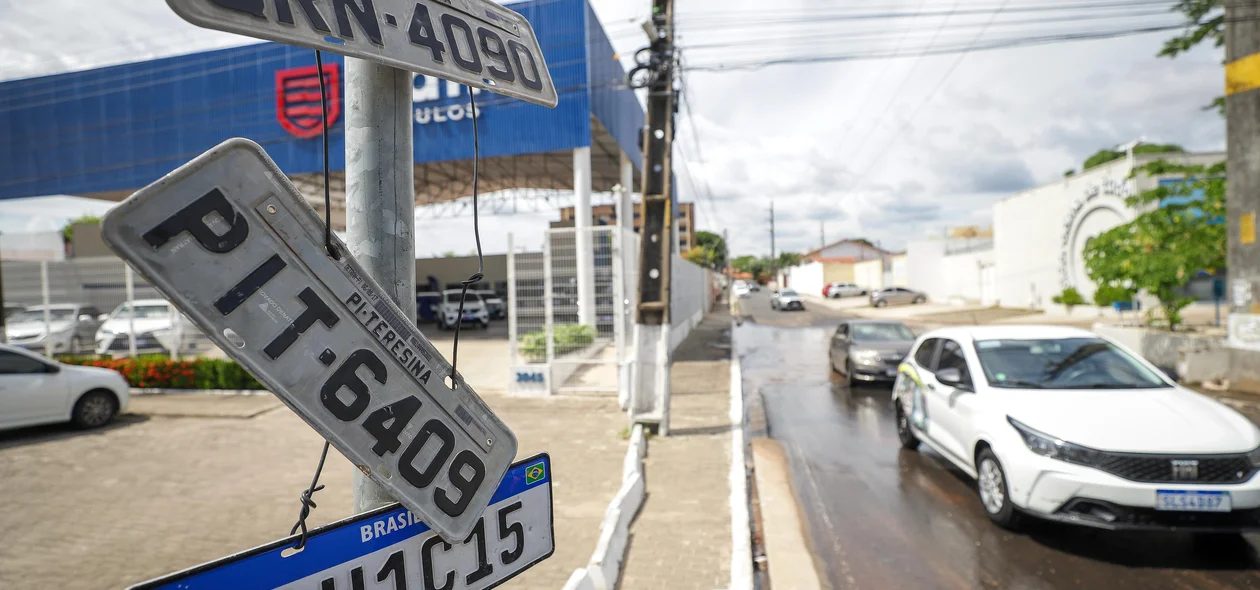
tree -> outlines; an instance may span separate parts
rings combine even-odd
[[[1075,287],[1067,287],[1060,294],[1052,296],[1052,302],[1065,306],[1069,315],[1074,307],[1086,303],[1083,297]]]
[[[787,252],[781,252],[777,258],[777,268],[781,270],[800,264],[801,260],[801,255],[797,253]]]
[[[1222,0],[1180,0],[1172,9],[1180,12],[1187,18],[1187,27],[1181,34],[1165,41],[1158,57],[1174,58],[1206,40],[1211,40],[1214,47],[1221,47],[1224,43],[1224,29],[1225,23]],[[1224,117],[1224,96],[1218,96],[1210,104],[1203,106],[1204,110],[1215,110]]]
[[[715,233],[704,231],[696,231],[696,245],[705,249],[710,253],[711,261],[707,266],[717,270],[723,269],[726,265],[727,255],[727,247],[721,235]]]
[[[1164,316],[1173,331],[1182,321],[1180,311],[1194,301],[1176,293],[1199,271],[1214,271],[1224,267],[1226,247],[1225,200],[1225,163],[1209,166],[1173,164],[1161,160],[1140,167],[1133,172],[1158,177],[1181,177],[1183,182],[1163,185],[1125,199],[1128,206],[1141,209],[1153,206],[1157,208],[1141,213],[1131,222],[1115,227],[1091,239],[1083,251],[1088,277],[1101,286],[1131,290],[1143,290],[1159,299]]]
[[[100,216],[90,215],[83,215],[69,221],[64,225],[62,230],[63,238],[63,242],[68,244],[73,241],[73,226],[76,224],[99,224],[101,220]]]
[[[741,256],[731,260],[731,265],[736,272],[753,274],[755,280],[761,280],[769,275],[770,271],[770,267],[767,259],[750,256]]]
[[[1085,160],[1083,167],[1084,171],[1098,166],[1127,156],[1125,152],[1108,149],[1102,149],[1097,152]],[[1133,154],[1168,153],[1184,153],[1184,148],[1178,145],[1172,144],[1139,144],[1133,148]]]

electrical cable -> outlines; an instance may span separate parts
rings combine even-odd
[[[477,125],[477,116],[475,96],[471,87],[467,87],[469,92],[470,104],[472,110],[473,144],[474,148],[473,165],[472,199],[473,215],[473,224],[477,255],[477,272],[468,278],[461,282],[462,288],[452,347],[452,356],[450,376],[452,389],[458,387],[457,378],[457,368],[459,341],[467,292],[470,286],[479,282],[484,279],[483,254],[479,231],[478,199],[479,153],[479,141]]]

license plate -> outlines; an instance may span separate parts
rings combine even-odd
[[[898,370],[894,368],[889,368],[891,369],[886,369],[886,375],[889,377],[896,377],[898,372]]]
[[[298,537],[292,537],[132,587],[132,590],[174,589],[264,589],[345,590],[369,588],[457,588],[475,590],[491,589],[550,556],[554,550],[554,535],[550,461],[545,454],[517,463],[507,472],[490,506],[479,517],[470,535],[460,543],[446,543],[408,509],[395,504],[309,531],[305,549],[288,556]]]
[[[324,224],[258,144],[241,138],[227,141],[125,200],[106,215],[101,232],[106,242],[231,357],[238,361],[352,462],[447,539],[464,539],[471,531],[517,451],[516,437],[460,377],[454,390],[444,385],[451,366],[333,236],[333,245],[341,255],[335,260],[324,251]]]
[[[474,86],[549,107],[557,106],[558,96],[537,39],[529,22],[520,14],[487,0],[378,0],[374,2],[259,0],[166,0],[171,9],[183,19],[197,26],[341,54]]]
[[[1157,490],[1155,509],[1165,511],[1220,512],[1228,512],[1232,510],[1232,499],[1228,492],[1218,491],[1195,491]]]

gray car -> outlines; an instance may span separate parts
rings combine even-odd
[[[901,322],[873,320],[846,320],[837,327],[830,342],[830,360],[832,369],[844,375],[850,384],[856,381],[891,381],[896,378],[898,366],[907,355],[916,338],[913,332]]]
[[[72,303],[48,305],[48,325],[45,325],[45,306],[32,306],[5,319],[8,343],[41,352],[47,349],[53,354],[76,354],[91,350],[97,329],[101,323],[101,313],[96,307],[85,304]]]
[[[927,301],[927,294],[902,287],[890,287],[888,288],[872,291],[869,296],[870,304],[875,307],[886,307],[887,305],[908,304],[919,304]]]

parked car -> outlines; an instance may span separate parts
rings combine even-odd
[[[901,287],[891,287],[889,288],[872,291],[869,293],[870,305],[881,308],[891,304],[919,304],[927,301],[927,297],[924,293]]]
[[[127,407],[129,400],[129,387],[122,375],[115,371],[101,368],[66,365],[20,347],[0,344],[0,429],[5,429],[68,421],[81,428],[91,428],[105,425]]]
[[[76,354],[90,349],[97,329],[102,322],[100,311],[90,305],[70,303],[45,306],[32,306],[6,319],[7,343],[42,352],[49,345],[53,354]],[[45,309],[48,309],[48,326],[45,325]]]
[[[489,325],[489,315],[484,304],[479,296],[473,291],[468,292],[464,300],[463,315],[461,319],[459,313],[462,289],[449,289],[442,292],[442,301],[438,318],[438,325],[440,329],[445,330],[453,329],[458,322],[469,323],[486,330]]]
[[[781,310],[804,310],[804,305],[803,300],[797,292],[791,289],[785,289],[774,292],[770,300],[770,305],[772,309]]]
[[[751,292],[751,289],[748,284],[741,281],[735,283],[732,289],[732,291],[737,297],[741,298],[745,298],[749,296]]]
[[[3,315],[6,320],[16,314],[25,310],[27,306],[17,303],[5,303],[3,306]]]
[[[1260,430],[1241,414],[1209,397],[1182,388],[1137,354],[1087,331],[1070,327],[988,327],[940,329],[920,336],[892,392],[900,445],[909,450],[925,443],[977,481],[980,502],[989,518],[1002,527],[1015,528],[1025,516],[1108,529],[1143,528],[1234,532],[1260,528]]]
[[[830,347],[830,360],[832,369],[843,374],[851,385],[856,381],[892,381],[897,377],[899,364],[907,356],[915,338],[913,332],[902,323],[876,320],[845,320],[837,328],[832,337]]]
[[[166,351],[156,334],[172,330],[178,316],[171,304],[163,299],[145,299],[119,305],[100,326],[95,335],[96,354],[116,354],[128,353],[130,349],[129,340],[132,336],[130,332],[133,321],[130,316],[131,304],[134,304],[134,323],[136,347],[137,353],[150,353]]]
[[[823,292],[823,297],[836,298],[867,295],[868,291],[864,288],[852,283],[834,282],[825,286]]]
[[[480,296],[486,307],[490,319],[501,319],[506,317],[506,309],[504,301],[497,293],[491,290],[478,290],[473,292]]]

